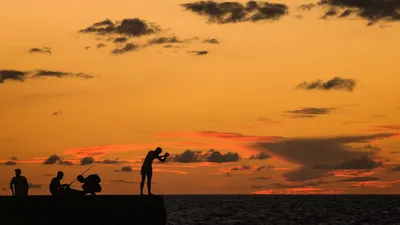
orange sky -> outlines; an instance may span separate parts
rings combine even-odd
[[[0,83],[0,164],[0,194],[10,194],[8,187],[14,168],[20,168],[31,183],[42,185],[32,190],[31,194],[48,194],[47,186],[52,176],[59,170],[65,171],[67,183],[89,166],[79,166],[81,157],[92,156],[98,159],[107,151],[107,159],[119,159],[120,163],[111,165],[98,165],[91,172],[101,175],[104,193],[123,194],[138,194],[139,171],[142,159],[148,151],[160,146],[176,160],[186,150],[201,151],[199,162],[181,163],[174,159],[166,164],[154,164],[154,192],[163,194],[234,193],[399,193],[398,172],[391,170],[400,162],[399,116],[400,108],[398,88],[400,69],[397,64],[400,52],[398,23],[394,22],[384,29],[378,24],[366,27],[368,21],[359,17],[320,19],[326,9],[316,8],[310,11],[301,11],[297,7],[305,2],[290,0],[278,0],[273,2],[289,5],[289,14],[273,21],[243,22],[221,24],[207,23],[207,17],[196,14],[179,6],[190,1],[157,1],[105,0],[35,1],[5,1],[0,9],[1,32],[0,37],[0,70],[34,71],[41,70],[89,74],[93,79],[78,77],[54,77],[28,78],[23,82],[7,79]],[[118,46],[103,36],[77,32],[106,19],[113,21],[136,18],[158,25],[163,30],[155,34],[129,38],[129,42],[142,47],[116,56],[110,53]],[[340,90],[307,90],[296,88],[300,83],[320,80],[327,82],[335,77],[355,80],[354,91]],[[210,162],[207,153],[211,148],[225,155],[229,152],[240,154],[240,160],[228,162]],[[150,39],[171,36],[189,40],[164,49],[163,45],[144,46]],[[54,154],[71,161],[74,165],[43,165],[43,161]],[[29,49],[51,47],[51,53],[28,53]],[[260,152],[267,154],[269,158],[253,160],[248,158]],[[133,172],[113,172],[125,166],[133,166]],[[363,160],[353,161],[365,157],[378,165],[370,167]],[[11,157],[17,157],[16,165],[4,165]],[[220,44],[209,44],[202,41],[213,38],[217,39]],[[196,55],[187,51],[208,51],[207,55]],[[105,43],[107,47],[95,48],[98,43]]]

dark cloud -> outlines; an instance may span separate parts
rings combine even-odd
[[[188,51],[188,53],[192,53],[198,55],[198,56],[203,55],[209,54],[208,53],[208,51]]]
[[[156,26],[138,18],[132,19],[124,19],[119,23],[115,23],[108,19],[94,24],[93,25],[82,30],[79,31],[82,33],[93,33],[99,35],[107,35],[111,34],[120,35],[133,36],[137,37],[152,34],[157,32],[161,29]]]
[[[372,25],[379,21],[400,21],[400,0],[337,0],[320,0],[317,4],[324,7],[328,7],[328,11],[332,11],[332,8],[336,10],[343,10],[339,17],[343,18],[348,16],[354,13],[361,18],[369,21],[368,25]]]
[[[28,186],[29,184],[29,188],[34,189],[41,189],[42,187],[42,185],[41,184],[37,184],[29,183]]]
[[[338,14],[338,11],[334,8],[330,8],[329,10],[325,12],[324,16],[320,17],[323,19],[327,19],[329,17],[334,16]]]
[[[107,46],[108,45],[102,44],[104,43],[100,43],[96,45],[96,48],[103,48]]]
[[[81,159],[80,162],[81,165],[89,165],[94,163],[95,161],[93,157],[85,157]]]
[[[113,42],[116,43],[125,43],[128,39],[124,37],[118,37],[114,39]]]
[[[150,39],[148,42],[148,44],[158,44],[175,43],[182,43],[185,41],[180,40],[178,37],[174,36],[170,37],[161,37]]]
[[[204,161],[204,158],[201,151],[197,151],[187,150],[180,154],[179,154],[174,157],[174,161],[181,163],[186,163],[199,162]]]
[[[87,46],[83,48],[86,50],[87,50],[91,48],[92,47]]]
[[[212,149],[205,153],[201,151],[197,151],[187,150],[184,152],[175,156],[173,160],[173,161],[183,163],[204,162],[214,162],[218,163],[229,162],[234,162],[239,161],[240,157],[237,153],[235,153],[229,152],[224,154],[218,151]]]
[[[73,163],[69,161],[65,160],[62,160],[58,163],[61,165],[73,165]]]
[[[82,73],[73,73],[58,71],[39,70],[38,70],[34,76],[35,77],[56,77],[58,78],[70,76],[75,77],[80,77],[86,79],[94,78],[93,77],[93,76]]]
[[[51,114],[53,116],[57,116],[62,114],[62,111],[56,111]]]
[[[335,109],[331,108],[315,108],[309,107],[311,108],[303,108],[295,110],[290,110],[286,111],[287,113],[292,114],[291,117],[294,118],[312,118],[316,117],[320,115],[324,115],[328,114]]]
[[[60,157],[56,155],[53,155],[51,156],[42,163],[46,165],[51,165],[55,164],[61,160],[61,158]]]
[[[390,170],[396,172],[400,171],[400,165],[397,165]]]
[[[248,159],[255,160],[262,160],[267,159],[272,157],[270,156],[264,152],[261,152],[255,155],[253,155]]]
[[[311,10],[316,7],[316,4],[312,3],[307,3],[309,4],[303,4],[299,6],[300,9],[305,10]]]
[[[80,78],[89,79],[94,77],[92,76],[87,74],[81,73],[72,73],[68,72],[56,71],[40,70],[27,72],[12,70],[0,70],[0,83],[2,83],[6,80],[13,80],[23,82],[27,79],[30,78],[51,77],[55,77],[59,78],[66,77],[82,77]]]
[[[110,180],[110,182],[118,184],[138,184],[139,182],[132,181],[120,180]]]
[[[269,166],[262,165],[264,166],[260,166],[256,168],[256,171],[259,171],[257,172],[262,171],[267,169],[271,169],[275,167],[268,165]]]
[[[24,81],[27,74],[27,72],[18,71],[14,70],[0,70],[0,83],[4,83],[5,80],[11,80],[23,82]]]
[[[114,49],[111,54],[118,55],[131,51],[136,50],[139,46],[136,45],[131,43],[126,43],[125,45],[119,48]]]
[[[346,179],[340,180],[336,182],[360,182],[375,181],[379,180],[379,178],[367,176],[363,177],[357,177]]]
[[[46,48],[32,48],[27,52],[32,53],[41,53],[52,54],[51,48],[50,48],[44,47]]]
[[[268,178],[261,176],[253,178],[250,180],[268,180],[272,178]]]
[[[130,166],[124,166],[126,167],[122,167],[121,170],[123,172],[132,172],[133,170],[134,169]]]
[[[206,39],[202,42],[204,43],[213,44],[220,44],[219,40],[218,40],[214,38],[209,38],[211,39]]]
[[[383,167],[383,163],[382,162],[378,162],[374,160],[367,156],[361,156],[363,157],[359,157],[347,160],[335,165],[322,165],[318,164],[314,166],[314,168],[319,169],[341,169],[346,170],[346,169],[350,170],[363,169],[373,169],[379,167]]]
[[[290,162],[304,166],[297,170],[291,171],[283,175],[289,180],[308,180],[321,177],[327,175],[330,170],[335,169],[340,169],[351,168],[355,169],[360,168],[373,168],[380,165],[380,163],[374,163],[364,156],[374,155],[376,150],[354,151],[349,145],[353,143],[367,143],[372,140],[387,138],[397,135],[393,133],[378,133],[378,134],[351,136],[347,136],[327,138],[310,138],[288,139],[284,139],[280,141],[270,142],[260,142],[251,146],[253,147],[271,153]],[[332,165],[331,167],[315,168],[315,165]]]
[[[14,161],[8,161],[4,163],[4,165],[11,166],[17,165],[18,164]]]
[[[53,155],[51,156],[43,162],[43,164],[48,165],[60,164],[61,165],[73,165],[73,163],[69,161],[65,161],[63,158],[56,155]]]
[[[253,22],[263,20],[276,20],[287,14],[288,14],[288,8],[286,5],[282,4],[263,2],[249,1],[244,5],[238,2],[220,2],[220,3],[212,1],[197,1],[199,2],[188,3],[180,5],[187,10],[191,11],[199,15],[206,16],[209,23],[215,23],[222,24],[242,22],[249,21]]]
[[[248,170],[252,170],[253,168],[252,166],[248,165],[243,165],[239,166],[236,166],[230,169],[233,171]]]
[[[9,160],[18,161],[18,157],[14,156],[9,158],[11,159]]]
[[[265,185],[251,185],[249,186],[253,189],[259,189],[264,188],[267,186]]]
[[[99,163],[103,164],[119,164],[123,162],[119,161],[118,157],[117,159],[114,160],[106,159],[103,161]]]
[[[297,87],[298,89],[313,90],[342,90],[352,92],[354,89],[356,85],[356,81],[352,79],[341,78],[339,77],[334,77],[334,78],[325,82],[321,80],[314,81],[310,83],[306,82],[300,83]]]
[[[207,161],[210,162],[222,163],[225,162],[235,162],[240,160],[240,156],[236,153],[229,152],[224,154],[214,150],[210,150],[208,153],[207,157]]]

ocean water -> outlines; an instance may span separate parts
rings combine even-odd
[[[292,195],[207,195],[203,196],[199,195],[187,196],[164,196],[164,198],[168,213],[168,225],[237,225],[286,224],[367,224],[373,225],[380,224],[400,224],[400,195]]]

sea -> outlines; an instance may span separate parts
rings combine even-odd
[[[193,195],[171,196],[165,195],[164,199],[168,213],[167,225],[249,225],[284,224],[322,224],[326,225],[330,224],[334,225],[343,224],[369,224],[373,225],[384,224],[400,224],[400,195]]]

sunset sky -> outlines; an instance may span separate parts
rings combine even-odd
[[[107,154],[90,172],[100,174],[104,194],[139,194],[140,166],[147,152],[159,146],[172,155],[167,163],[154,163],[153,192],[157,194],[223,194],[338,193],[400,193],[400,90],[399,41],[400,1],[385,2],[342,0],[313,1],[277,0],[267,3],[240,1],[233,3],[172,0],[168,1],[107,0],[31,1],[3,1],[0,10],[0,159],[0,195],[10,195],[9,183],[18,167],[31,184],[30,194],[49,194],[48,185],[52,177],[61,169],[65,174],[64,182],[69,183],[92,163]]]

